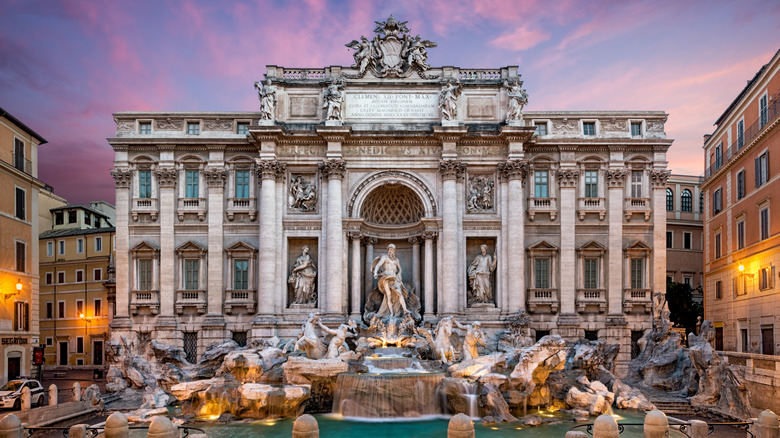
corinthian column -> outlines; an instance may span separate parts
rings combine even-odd
[[[116,257],[115,265],[116,269],[116,289],[115,306],[116,314],[111,324],[112,329],[128,328],[132,325],[129,317],[130,279],[128,274],[131,270],[131,262],[129,258],[129,220],[131,196],[130,189],[133,172],[128,169],[116,169],[110,172],[116,183]]]
[[[427,321],[433,318],[434,306],[434,280],[433,248],[433,240],[436,235],[436,231],[425,231],[422,236],[424,243],[425,252],[424,257],[424,292],[425,296],[424,307],[424,317]]]
[[[521,160],[510,160],[499,165],[499,170],[503,178],[508,181],[507,232],[508,237],[507,248],[507,274],[508,278],[507,305],[509,311],[514,312],[525,309],[526,305],[525,259],[524,222],[525,198],[523,192],[523,181],[526,170],[526,162]]]
[[[667,180],[671,172],[664,169],[655,169],[651,171],[652,189],[653,217],[653,236],[652,267],[648,266],[648,269],[652,269],[652,278],[652,286],[653,296],[657,293],[661,293],[665,294],[666,276],[666,270],[660,268],[666,266],[666,218],[665,207]]]
[[[608,186],[609,206],[608,218],[609,222],[608,252],[609,276],[607,291],[608,298],[608,315],[622,316],[623,312],[623,247],[622,243],[623,238],[624,183],[627,173],[624,169],[613,169],[606,172],[606,178]]]
[[[459,297],[457,272],[459,272],[458,265],[458,229],[457,195],[456,178],[465,171],[465,165],[458,160],[445,160],[440,162],[439,170],[442,176],[443,185],[442,208],[442,258],[441,279],[443,295],[438,301],[440,309],[439,313],[450,314],[456,313],[459,307]]]
[[[208,186],[208,248],[207,309],[209,315],[222,315],[223,291],[223,273],[224,269],[223,262],[223,244],[224,186],[227,173],[223,168],[207,168],[204,173]]]
[[[360,309],[362,296],[361,291],[361,273],[362,269],[361,258],[361,244],[362,234],[358,231],[352,231],[348,234],[352,242],[351,285],[351,309],[350,318],[358,321],[361,319],[360,314]]]
[[[559,170],[558,175],[560,192],[559,203],[561,245],[560,272],[564,274],[560,276],[560,292],[561,314],[575,314],[575,260],[575,216],[576,194],[576,185],[579,173],[574,170]]]
[[[278,257],[276,243],[279,237],[275,231],[276,220],[275,216],[276,208],[276,182],[279,165],[277,160],[258,160],[258,175],[261,179],[259,235],[260,233],[259,254],[258,310],[259,314],[267,317],[273,314],[275,305],[276,265]]]
[[[326,243],[328,287],[325,312],[332,314],[344,314],[342,306],[344,257],[342,214],[342,181],[345,170],[345,162],[341,160],[327,160],[319,164],[320,171],[328,178],[328,194],[326,214]]]
[[[176,220],[176,207],[175,190],[178,173],[173,167],[159,167],[156,174],[160,187],[160,254],[160,281],[159,285],[160,299],[160,316],[157,321],[158,325],[164,317],[173,318],[176,285],[174,276],[175,268],[175,247],[174,224]]]

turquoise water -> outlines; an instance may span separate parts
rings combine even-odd
[[[341,438],[363,437],[382,438],[406,437],[411,438],[446,438],[449,418],[440,418],[410,421],[360,421],[348,420],[332,414],[314,415],[319,424],[321,437],[326,438],[336,437]],[[206,430],[210,438],[288,437],[292,436],[293,420],[280,420],[278,421],[261,421],[227,424],[201,424],[197,426]],[[563,437],[568,430],[577,423],[569,420],[558,424],[539,426],[524,426],[517,424],[505,424],[488,426],[475,423],[476,436],[485,438],[524,437]],[[640,411],[615,411],[618,423],[642,423],[645,417]],[[637,438],[643,436],[642,426],[625,427],[625,432],[621,434],[621,438]],[[577,430],[585,432],[584,427]],[[592,417],[590,423],[596,418]]]

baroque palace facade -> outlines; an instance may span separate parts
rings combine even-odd
[[[361,319],[376,283],[372,262],[394,244],[405,284],[419,299],[419,317],[428,321],[450,314],[464,321],[481,321],[485,330],[494,333],[507,327],[507,319],[523,309],[531,316],[531,335],[559,334],[568,339],[599,338],[621,343],[620,363],[630,360],[630,342],[652,326],[653,314],[666,286],[665,234],[666,152],[672,142],[664,133],[665,112],[654,111],[523,112],[527,99],[516,66],[493,69],[433,68],[427,64],[427,49],[436,45],[411,36],[407,27],[391,18],[378,26],[374,40],[353,41],[355,66],[299,70],[268,65],[264,83],[257,83],[260,112],[122,112],[114,115],[118,132],[108,140],[115,150],[117,273],[115,335],[134,333],[182,346],[192,361],[212,343],[232,338],[238,342],[273,336],[294,337],[309,312],[320,312],[325,320]]]

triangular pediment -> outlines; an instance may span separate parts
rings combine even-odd
[[[591,240],[583,245],[577,250],[581,251],[591,251],[606,252],[607,248],[598,242]]]
[[[257,251],[257,248],[254,247],[242,241],[238,241],[226,249],[229,251]]]
[[[557,251],[558,247],[544,240],[543,240],[529,247],[528,248],[529,251],[536,251],[545,250],[550,251],[548,250],[553,250]]]
[[[194,242],[188,241],[177,248],[176,250],[178,253],[187,252],[197,252],[204,253],[208,250],[206,248],[201,246]]]
[[[159,248],[150,242],[143,241],[131,248],[131,253],[148,252],[157,253],[159,252]]]
[[[626,248],[628,250],[651,250],[651,247],[650,247],[643,242],[639,240],[638,240],[633,243],[628,245]]]

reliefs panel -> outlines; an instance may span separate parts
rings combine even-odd
[[[308,213],[312,213],[317,211],[318,198],[315,174],[311,173],[306,174],[296,173],[290,174],[288,197],[288,207],[290,212]]]
[[[495,191],[494,188],[495,184],[492,175],[469,175],[468,180],[468,188],[466,196],[466,208],[468,213],[491,213],[495,211],[494,204]]]

